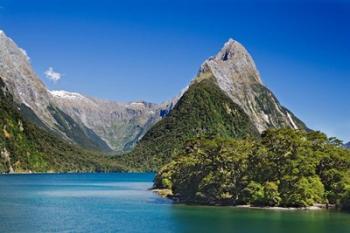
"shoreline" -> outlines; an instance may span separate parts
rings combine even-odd
[[[92,174],[94,173],[99,174],[103,174],[122,173],[128,174],[133,173],[154,173],[152,172],[142,172],[124,171],[85,171],[71,171],[63,172],[53,171],[49,171],[47,172],[22,172],[4,173],[0,173],[0,177],[2,174],[3,176],[10,175],[8,176],[15,175],[39,175],[58,174]]]
[[[240,205],[203,205],[197,204],[198,206],[202,206],[211,207],[209,206],[218,207],[227,207],[239,209],[246,209],[265,210],[269,210],[296,211],[301,211],[299,210],[306,211],[310,211],[331,210],[335,210],[336,206],[335,205],[317,204],[307,207],[278,207],[262,206]],[[162,197],[163,198],[165,198],[173,200],[175,204],[182,204],[187,205],[189,204],[179,202],[175,199],[172,190],[168,189],[150,189],[152,192]]]

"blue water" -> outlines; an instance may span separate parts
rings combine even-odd
[[[34,175],[14,175],[0,176],[0,233],[29,233],[72,232],[76,233],[83,232],[105,233],[110,232],[181,233],[219,233],[223,232],[244,233],[350,233],[350,214],[324,211],[288,211],[239,209],[227,207],[202,207],[179,205],[174,205],[171,201],[159,197],[148,190],[152,185],[154,174],[149,173],[137,174],[116,174],[56,174]]]

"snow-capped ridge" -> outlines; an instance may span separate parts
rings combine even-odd
[[[50,90],[52,91],[48,91],[55,97],[70,99],[71,99],[81,98],[79,99],[87,98],[79,93],[75,92],[70,92],[62,90]]]

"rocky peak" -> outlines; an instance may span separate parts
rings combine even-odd
[[[258,72],[255,64],[252,58],[246,49],[238,42],[230,38],[224,45],[223,47],[215,56],[211,57],[204,62],[200,71],[210,69],[217,77],[219,81],[224,81],[224,79],[232,79],[232,81],[237,82],[243,83],[245,82],[252,83],[254,82],[262,84],[260,76]]]
[[[293,114],[280,105],[276,97],[263,84],[261,80],[260,75],[252,58],[248,51],[244,47],[243,45],[233,39],[229,39],[224,45],[222,49],[214,56],[206,60],[202,65],[194,82],[199,82],[204,79],[213,78],[221,89],[237,104],[247,113],[255,124],[258,130],[261,132],[270,127],[286,127],[299,128],[298,123]]]

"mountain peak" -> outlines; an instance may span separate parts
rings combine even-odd
[[[215,76],[220,87],[225,90],[232,87],[233,83],[255,83],[262,84],[261,80],[260,75],[252,58],[249,53],[244,46],[234,39],[230,38],[224,45],[216,55],[208,59],[203,63],[199,72],[199,76],[204,73],[211,72]]]
[[[200,82],[205,79],[213,79],[223,92],[229,96],[233,102],[239,105],[252,120],[255,124],[257,129],[261,132],[270,127],[288,127],[295,128],[304,127],[302,123],[290,112],[282,106],[280,104],[271,91],[266,88],[263,84],[253,59],[245,47],[237,41],[233,39],[229,39],[215,56],[209,58],[203,63],[196,78],[193,83]]]
[[[215,57],[215,59],[224,61],[228,60],[233,59],[235,55],[240,54],[244,54],[248,53],[246,49],[237,41],[231,38],[224,44],[224,46],[223,47]]]

